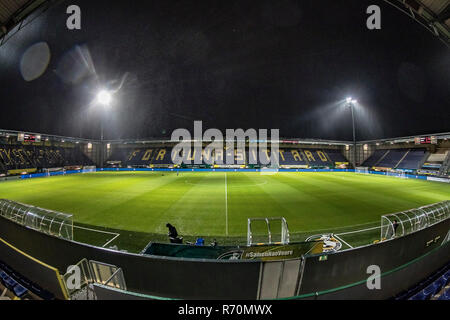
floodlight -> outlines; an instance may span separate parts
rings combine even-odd
[[[353,99],[351,98],[353,97],[348,97],[346,100],[347,103],[351,103]]]
[[[97,101],[101,104],[107,106],[111,103],[112,98],[111,94],[107,91],[105,90],[103,90],[99,92],[97,96]]]

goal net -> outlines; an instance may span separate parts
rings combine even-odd
[[[65,168],[48,168],[43,170],[46,176],[51,177],[49,176],[63,175],[67,172],[66,171]]]
[[[356,173],[365,174],[369,174],[369,168],[367,167],[356,167],[355,171]]]
[[[249,218],[248,221],[247,244],[249,246],[257,245],[274,244],[289,244],[289,232],[288,225],[284,217],[271,217],[269,218]]]
[[[387,174],[386,175],[388,176],[400,178],[407,178],[406,173],[403,171],[387,171]]]

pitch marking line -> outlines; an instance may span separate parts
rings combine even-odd
[[[310,233],[323,231],[327,232],[334,231],[342,229],[348,229],[360,226],[363,226],[371,224],[379,223],[379,221],[373,221],[375,222],[371,222],[362,224],[357,224],[349,226],[337,227],[333,228],[333,227],[325,229],[307,230],[293,232],[292,234]]]
[[[377,226],[377,227],[370,228],[359,230],[347,232],[337,234],[341,236],[343,235],[346,235],[358,233],[374,230],[379,229],[381,229],[381,226]]]
[[[226,222],[226,236],[228,236],[228,198],[227,191],[228,187],[227,184],[227,174],[225,171],[225,204]]]
[[[353,246],[352,246],[346,242],[341,238],[336,235],[333,236],[335,237],[340,241],[347,245],[348,247],[353,248]]]
[[[120,233],[117,233],[105,231],[89,228],[78,226],[75,225],[72,227],[85,230],[95,232],[107,234],[113,235],[114,237],[106,242],[102,247],[104,248],[105,247],[109,244],[113,242],[115,240],[120,236]]]
[[[102,247],[104,248],[105,247],[109,244],[113,242],[115,240],[121,235],[119,234],[115,234],[117,235],[103,245]]]

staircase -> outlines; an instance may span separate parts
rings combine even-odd
[[[412,149],[408,149],[408,150],[398,162],[394,167],[395,168],[397,168],[407,156],[410,152],[411,150]]]
[[[384,159],[390,152],[390,150],[386,150],[388,151],[375,163],[374,167],[375,167],[384,160]]]

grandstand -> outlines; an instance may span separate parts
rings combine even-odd
[[[44,169],[55,168],[65,168],[89,166],[95,165],[93,161],[82,149],[84,145],[78,141],[66,142],[64,138],[47,138],[47,141],[40,141],[26,142],[18,141],[19,132],[14,134],[9,131],[0,133],[0,174],[7,175],[18,175],[24,173],[44,172]]]
[[[172,154],[176,143],[169,140],[139,141],[103,141],[104,155],[101,151],[101,141],[62,137],[47,135],[45,141],[33,142],[21,142],[16,139],[21,134],[34,135],[30,133],[5,131],[0,133],[0,175],[19,175],[23,173],[43,172],[50,168],[72,168],[88,166],[133,168],[173,168]],[[396,170],[410,173],[437,176],[448,176],[450,168],[450,148],[449,133],[436,134],[436,144],[418,145],[411,142],[414,138],[409,137],[386,140],[363,141],[357,144],[357,166],[382,171]],[[279,149],[279,168],[317,169],[324,168],[352,168],[352,146],[346,141],[297,140],[289,139],[281,143]],[[224,168],[232,166],[239,168],[260,168],[264,166],[261,159],[270,155],[271,149],[250,153],[247,144],[245,152],[236,149],[231,156],[233,163],[225,163],[231,154],[225,147],[222,152],[214,150],[210,156],[214,162],[206,161],[208,155],[204,152],[205,144],[201,153],[193,149],[184,157],[192,163],[182,167]]]
[[[415,149],[383,149],[377,150],[361,165],[368,167],[375,167],[397,169],[416,170],[420,169],[425,160],[428,155],[426,149],[420,148]]]
[[[327,167],[334,167],[336,163],[348,163],[343,154],[337,149],[301,149],[300,148],[284,148],[279,150],[279,165],[281,166]],[[119,163],[123,166],[173,166],[174,164],[171,157],[173,148],[140,148],[116,148],[108,158],[107,162],[116,164]],[[259,167],[262,165],[261,158],[254,154],[247,152],[243,153],[235,150],[234,161],[232,164],[237,165],[241,164],[246,165],[250,163],[255,163]],[[210,156],[214,159],[214,163],[222,164],[226,162],[227,150],[225,149],[221,152],[214,153]],[[199,157],[193,149],[192,152],[186,156],[193,161]],[[271,150],[263,150],[263,154],[270,154]],[[201,158],[204,166],[206,164]]]

